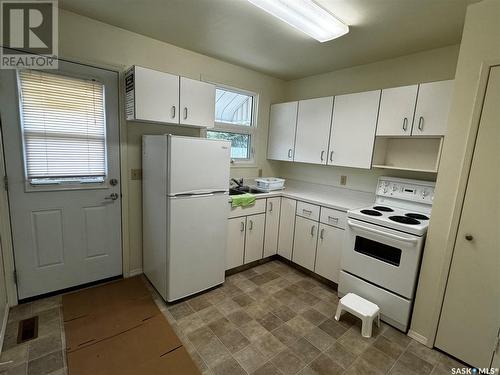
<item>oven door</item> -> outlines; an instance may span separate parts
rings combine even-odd
[[[356,276],[409,299],[413,298],[423,245],[423,237],[413,235],[357,220],[348,218],[342,257],[342,269]]]

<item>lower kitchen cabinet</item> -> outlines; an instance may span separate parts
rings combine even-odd
[[[289,260],[293,259],[292,258],[292,253],[294,236],[295,222],[296,209],[297,201],[293,199],[283,197],[281,200],[281,210],[279,226],[278,246],[277,253],[281,256]]]
[[[278,241],[278,237],[280,217],[280,211],[281,197],[276,197],[274,198],[268,198],[267,203],[265,225],[264,250],[264,257],[268,257],[277,253]]]
[[[342,229],[323,224],[319,224],[319,232],[314,272],[338,284],[338,280],[340,268],[340,263],[344,234],[344,230]]]
[[[226,270],[242,265],[244,259],[245,239],[246,221],[246,217],[240,217],[238,218],[233,218],[228,220],[227,248],[226,249]]]
[[[312,271],[314,271],[315,258],[318,235],[318,222],[307,219],[297,216],[296,218],[292,261],[297,264],[302,266]]]
[[[246,264],[263,258],[263,253],[264,232],[265,220],[265,213],[255,215],[247,216],[246,221],[246,234],[244,262]]]

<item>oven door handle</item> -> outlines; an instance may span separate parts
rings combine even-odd
[[[348,220],[348,225],[351,227],[364,230],[370,232],[371,232],[388,237],[392,238],[393,239],[406,242],[415,243],[418,241],[416,238],[409,238],[400,236],[390,233],[385,232],[372,228],[368,228],[364,226],[356,224],[350,220]]]

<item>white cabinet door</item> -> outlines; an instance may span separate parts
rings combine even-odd
[[[297,201],[292,199],[286,198],[282,198],[281,203],[281,208],[279,228],[278,245],[278,254],[286,259],[291,260],[292,256],[293,242],[295,222],[295,218],[296,208]]]
[[[297,117],[298,101],[293,102],[275,104],[271,105],[268,144],[267,158],[272,160],[293,161],[294,150],[295,146],[295,136]]]
[[[227,249],[226,247],[226,270],[239,266],[243,265],[244,254],[245,238],[246,220],[246,217],[228,219]]]
[[[307,219],[297,216],[296,220],[292,261],[297,264],[302,266],[314,272],[314,269],[318,232],[318,222]]]
[[[259,214],[257,215],[252,215],[247,217],[246,240],[245,246],[245,250],[244,263],[246,264],[263,258],[263,253],[264,232],[265,220],[265,214]]]
[[[407,136],[411,135],[414,112],[418,89],[418,85],[411,85],[400,87],[383,89],[381,95],[379,115],[376,134],[378,136]]]
[[[316,273],[338,284],[339,277],[340,265],[344,233],[344,230],[323,224],[320,224],[319,229],[319,234],[316,257],[315,272]]]
[[[193,126],[210,128],[214,127],[215,115],[215,85],[204,82],[183,77],[180,77],[180,124]]]
[[[319,164],[326,164],[329,138],[333,105],[333,97],[326,97],[299,101],[298,110],[294,162],[301,162]]]
[[[419,88],[412,135],[439,136],[443,136],[446,132],[448,116],[450,108],[452,95],[454,84],[454,80],[447,80],[420,84]]]
[[[376,90],[367,92],[336,96],[334,106],[328,158],[328,164],[331,165],[362,168],[371,169],[371,164],[380,98],[381,90]]]
[[[137,66],[136,65],[134,74],[135,106],[135,120],[169,123],[179,123],[179,76],[153,70]]]
[[[268,257],[277,253],[278,241],[278,236],[280,216],[280,209],[281,197],[276,197],[274,198],[267,198],[267,204],[265,226],[264,251],[264,257]]]

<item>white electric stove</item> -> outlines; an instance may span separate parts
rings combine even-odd
[[[379,305],[384,320],[405,332],[408,327],[426,234],[429,222],[434,194],[434,182],[386,177],[380,177],[378,182],[375,201],[373,205],[363,208],[347,211],[347,225],[342,256],[342,268],[338,289],[341,296],[351,291]]]

